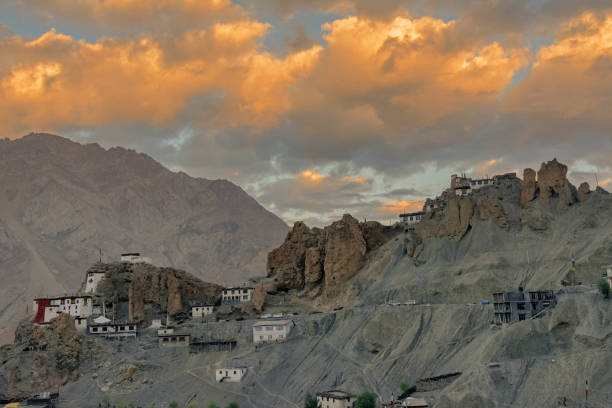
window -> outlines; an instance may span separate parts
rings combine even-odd
[[[482,180],[479,180],[478,183],[478,185],[482,185]]]
[[[273,327],[271,326],[266,326],[265,329],[267,331],[272,331],[273,329]]]
[[[484,183],[486,185],[490,182],[487,180],[485,180]]]
[[[244,295],[243,298],[243,300],[248,300],[248,296],[246,295]]]
[[[76,299],[72,298],[74,299],[71,299],[71,304],[75,304],[76,303]]]
[[[276,329],[278,331],[282,331],[283,329],[283,327],[279,326],[277,326]]]
[[[519,321],[524,321],[525,319],[525,315],[523,314],[519,314]]]
[[[135,328],[135,326],[131,325],[129,327],[130,330],[134,330]]]
[[[255,328],[256,331],[261,331],[262,329],[262,327],[258,326],[256,327]]]
[[[107,332],[108,328],[107,330],[107,327],[103,327],[102,330],[103,332]]]
[[[167,342],[170,340],[167,338],[163,338],[163,342]]]
[[[259,337],[260,340],[263,340],[263,336],[261,334]]]
[[[92,328],[93,333],[94,332],[98,332],[98,328],[97,327],[93,327],[95,328]]]

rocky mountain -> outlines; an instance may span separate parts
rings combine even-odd
[[[31,134],[17,140],[0,140],[0,275],[4,283],[0,288],[0,343],[11,340],[13,329],[22,317],[34,296],[63,294],[77,289],[87,267],[98,259],[98,250],[102,250],[103,261],[115,261],[122,252],[141,252],[152,259],[154,263],[183,269],[205,280],[228,284],[241,282],[252,276],[265,274],[265,258],[268,251],[281,243],[288,229],[282,220],[266,210],[237,186],[225,180],[207,180],[169,171],[149,156],[119,147],[106,150],[96,144],[82,145],[61,137],[45,134]]]
[[[381,402],[399,394],[401,382],[414,386],[414,396],[426,399],[432,408],[584,407],[585,378],[589,380],[589,408],[610,407],[612,375],[612,303],[596,290],[604,266],[612,264],[612,196],[601,188],[573,187],[565,177],[565,167],[555,161],[542,164],[543,172],[525,181],[508,174],[462,198],[446,191],[438,199],[442,205],[428,213],[413,229],[383,227],[375,223],[360,223],[348,215],[322,230],[297,223],[284,242],[268,256],[268,276],[254,283],[267,294],[256,306],[269,314],[281,313],[296,324],[285,342],[254,346],[252,332],[254,317],[251,311],[232,310],[206,321],[186,320],[177,328],[194,336],[234,340],[238,346],[231,351],[190,352],[189,347],[158,348],[155,333],[142,324],[136,341],[114,342],[82,335],[88,351],[80,352],[78,378],[70,377],[61,390],[63,407],[97,407],[99,402],[167,406],[174,400],[181,406],[191,402],[203,407],[214,401],[222,407],[235,400],[241,407],[301,407],[307,393],[338,389],[353,393],[373,391]],[[557,305],[534,318],[507,325],[494,325],[494,307],[490,303],[494,292],[515,290],[521,285],[527,290],[552,289],[557,297]],[[146,298],[157,292],[170,303],[171,275],[160,270],[116,272],[116,282],[128,281],[113,291],[129,301],[138,292]],[[247,366],[247,373],[240,383],[215,382],[215,369]],[[12,364],[16,345],[0,349],[2,364]],[[145,300],[145,317],[163,304]],[[576,261],[575,285],[567,285],[570,280],[572,257]],[[41,361],[54,367],[55,359]],[[134,283],[142,272],[142,283]]]

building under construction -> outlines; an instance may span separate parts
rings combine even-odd
[[[526,292],[520,286],[517,292],[499,292],[493,294],[495,319],[495,324],[506,324],[513,323],[533,318],[540,314],[544,310],[556,306],[557,301],[553,290],[530,291]]]

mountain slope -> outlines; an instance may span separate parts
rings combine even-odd
[[[154,263],[183,269],[205,280],[223,283],[238,283],[252,276],[265,274],[265,254],[281,242],[288,229],[282,220],[266,210],[240,188],[228,181],[193,178],[183,173],[173,173],[146,155],[122,148],[104,149],[96,144],[81,145],[60,137],[46,134],[31,134],[14,141],[0,139],[0,275],[5,283],[0,290],[0,343],[11,339],[13,328],[26,311],[26,306],[34,295],[55,294],[76,289],[86,268],[98,259],[98,250],[102,249],[104,261],[116,261],[121,252],[139,251],[152,258]]]

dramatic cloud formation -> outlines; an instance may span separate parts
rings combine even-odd
[[[399,212],[417,210],[425,197],[435,195],[448,184],[448,174],[460,171],[479,176],[534,167],[555,156],[573,166],[571,173],[578,179],[595,168],[602,184],[609,183],[612,120],[608,107],[612,105],[612,9],[606,1],[526,0],[511,2],[480,0],[453,1],[345,0],[340,1],[266,0],[233,2],[229,0],[10,0],[0,8],[0,47],[0,135],[16,138],[32,130],[45,130],[108,145],[123,145],[147,152],[171,167],[205,177],[230,177],[289,222],[305,218],[319,225],[348,211],[360,218],[394,220]],[[47,27],[44,33],[31,34],[18,20]]]

